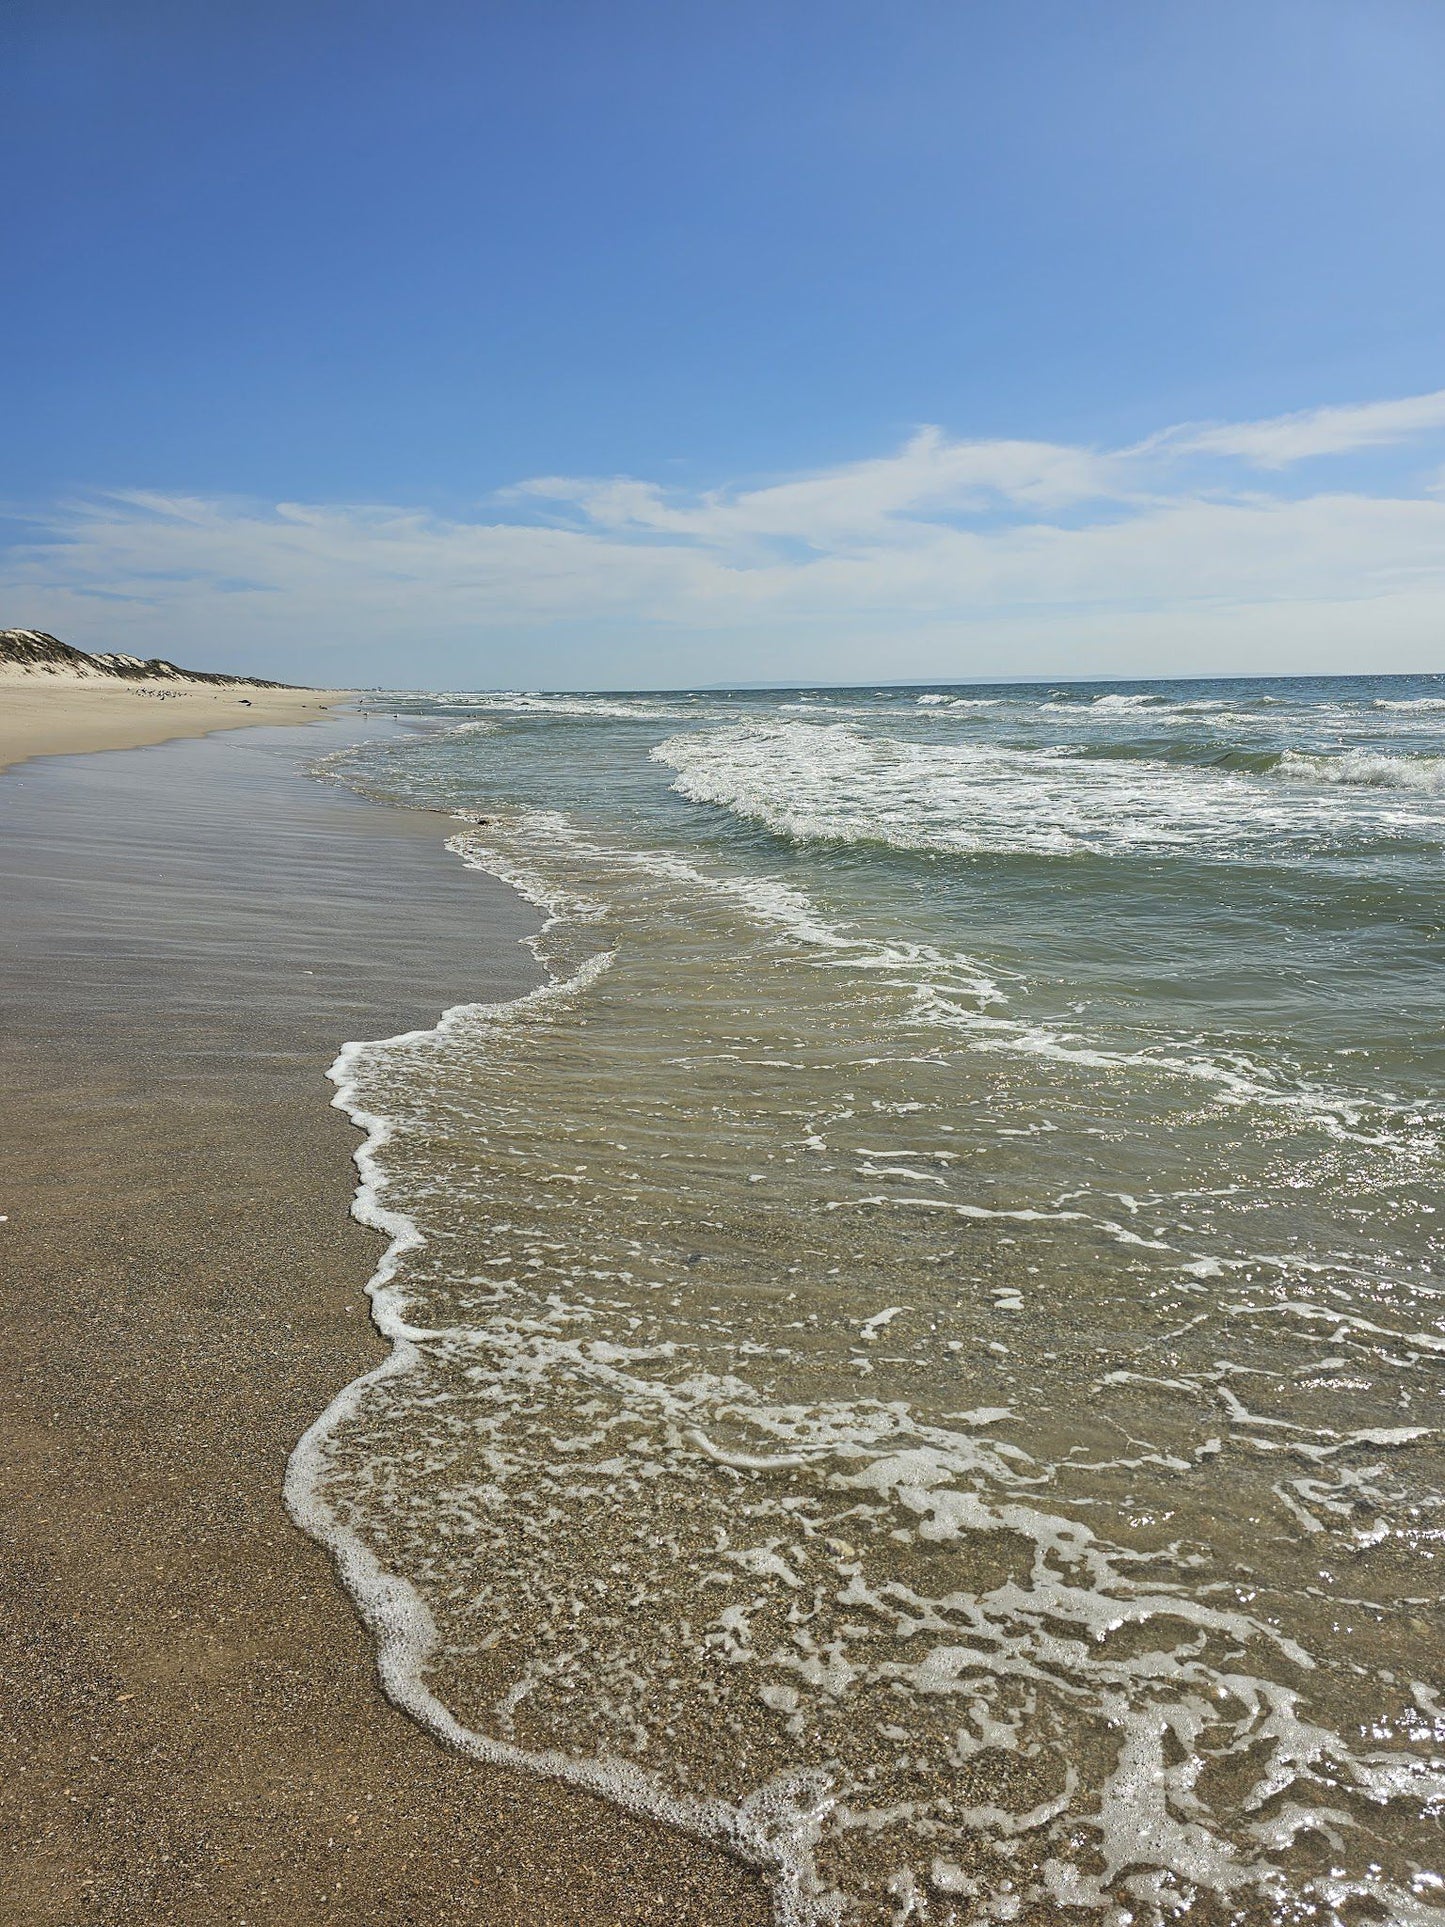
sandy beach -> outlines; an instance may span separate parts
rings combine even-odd
[[[140,747],[247,725],[302,723],[348,699],[347,692],[165,682],[148,683],[29,672],[0,663],[0,770],[36,756]]]
[[[487,1923],[489,1927],[606,1927],[610,1923],[760,1927],[768,1913],[753,1878],[724,1856],[534,1777],[477,1767],[443,1751],[377,1693],[370,1645],[319,1548],[289,1524],[279,1494],[292,1443],[340,1387],[381,1354],[361,1293],[380,1243],[349,1219],[354,1137],[323,1074],[340,1041],[428,1023],[452,1001],[515,996],[538,977],[520,941],[535,921],[527,904],[444,854],[445,819],[377,807],[297,773],[355,726],[327,719],[308,731],[264,729],[116,755],[34,760],[0,779],[5,1106],[0,1280],[5,1410],[0,1647],[5,1702],[0,1917],[18,1923]],[[223,690],[149,699],[133,689],[13,690],[0,695],[4,760],[293,719],[333,700],[322,692],[252,692],[248,714]]]

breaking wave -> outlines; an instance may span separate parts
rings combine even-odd
[[[1361,817],[1338,791],[1393,792],[1423,802],[1445,792],[1445,759],[1361,751],[1316,755],[1293,751],[1236,752],[1216,745],[1142,746],[1123,751],[1067,744],[1038,747],[935,745],[880,735],[849,723],[737,723],[670,736],[650,753],[677,772],[673,789],[693,801],[721,806],[793,842],[869,843],[928,853],[1122,856],[1182,852],[1223,860],[1278,855],[1296,845],[1307,852],[1346,838],[1445,833],[1445,818],[1435,809]]]

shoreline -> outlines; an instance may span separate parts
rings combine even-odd
[[[7,1554],[0,1579],[8,1746],[0,1808],[13,1851],[0,1878],[0,1911],[17,1922],[361,1922],[543,1927],[754,1927],[769,1917],[758,1883],[728,1856],[551,1781],[467,1760],[439,1746],[381,1696],[373,1647],[319,1547],[286,1520],[280,1492],[288,1454],[339,1390],[385,1355],[362,1296],[383,1240],[352,1219],[354,1130],[332,1105],[324,1072],[343,1042],[425,1024],[448,1004],[521,994],[541,977],[519,944],[537,922],[529,905],[443,850],[450,820],[380,805],[297,774],[321,750],[313,728],[170,742],[145,757],[75,756],[40,762],[0,789],[6,893],[3,1054],[10,1087],[1,1309],[9,1430],[3,1468]]]
[[[238,684],[226,686],[169,682],[150,683],[14,671],[0,674],[0,772],[39,757],[139,748],[251,726],[300,724],[354,699],[355,692],[309,688],[275,689]]]

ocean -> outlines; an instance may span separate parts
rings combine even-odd
[[[568,1779],[733,1847],[765,1873],[781,1923],[1445,1923],[1445,1479],[1440,1087],[1445,1066],[1445,676],[580,695],[395,696],[406,733],[328,758],[326,780],[455,816],[458,860],[508,879],[540,907],[546,986],[507,1006],[458,1006],[434,1029],[348,1045],[332,1074],[365,1139],[357,1213],[391,1235],[371,1296],[393,1354],[320,1418],[292,1460],[291,1507],[330,1547],[376,1636],[386,1690],[452,1745]]]

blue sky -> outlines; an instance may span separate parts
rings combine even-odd
[[[833,677],[1445,668],[1445,263],[1438,201],[1445,174],[1445,10],[1432,0],[854,4],[855,0],[471,3],[9,4],[0,10],[0,214],[10,275],[0,314],[0,621],[47,627],[71,640],[280,675],[448,685],[683,683],[740,675]]]

